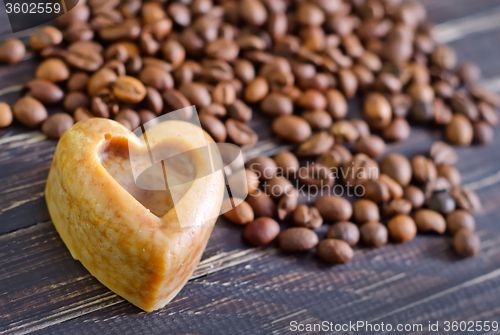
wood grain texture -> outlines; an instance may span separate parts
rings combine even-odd
[[[37,132],[29,132],[17,123],[8,128],[0,130],[0,270],[0,334],[38,332],[44,334],[87,334],[92,333],[115,334],[161,333],[176,334],[287,334],[290,321],[310,322],[333,321],[339,323],[361,320],[390,323],[423,322],[449,320],[499,320],[500,274],[500,228],[499,224],[500,178],[499,135],[490,147],[459,148],[460,162],[456,165],[463,175],[463,180],[477,190],[484,204],[484,211],[477,219],[483,250],[477,257],[460,261],[450,247],[450,239],[426,234],[405,245],[390,245],[374,250],[358,247],[353,261],[347,265],[330,267],[319,261],[312,253],[304,255],[282,255],[274,245],[263,249],[252,249],[240,238],[242,229],[219,219],[202,261],[188,284],[166,308],[150,314],[145,314],[108,290],[87,272],[79,262],[73,260],[50,221],[43,196],[45,181],[56,142],[46,140]],[[498,36],[500,29],[472,35],[449,43],[456,48],[460,60],[469,59],[478,62],[486,79],[500,76]],[[479,13],[486,13],[499,6],[498,0],[424,0],[430,20],[440,23]],[[246,150],[247,157],[263,154],[272,155],[286,148],[285,144],[273,140],[268,119],[257,112],[258,117],[250,124],[260,135],[259,147]],[[426,152],[433,141],[441,136],[440,131],[416,128],[407,143],[390,145],[389,150],[412,155]],[[1,88],[23,83],[32,78],[37,62],[30,60],[11,67],[0,66]],[[18,92],[0,96],[0,100],[12,104],[19,96]],[[359,98],[350,102],[350,110],[355,114],[360,108]],[[0,41],[7,34],[4,23],[0,23]],[[328,227],[320,229],[321,238]]]

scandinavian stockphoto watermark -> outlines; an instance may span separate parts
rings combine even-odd
[[[173,206],[181,227],[189,227],[192,203],[187,201],[183,203],[183,198],[191,187],[195,186],[207,197],[218,196],[217,191],[210,189],[203,189],[203,184],[196,182],[206,180],[208,176],[221,173],[225,181],[225,185],[221,210],[216,216],[229,211],[239,205],[248,196],[243,156],[240,148],[234,144],[224,143],[213,143],[209,141],[201,127],[198,115],[195,106],[191,106],[168,113],[146,123],[133,132],[137,138],[129,141],[129,153],[132,172],[135,183],[140,189],[147,191],[166,191],[168,195],[168,200]],[[166,134],[162,122],[181,121],[173,124],[176,135]],[[213,219],[207,210],[206,221]],[[189,127],[184,128],[182,122],[190,123]]]

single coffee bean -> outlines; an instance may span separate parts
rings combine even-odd
[[[391,107],[388,101],[382,94],[378,93],[371,93],[366,99],[364,105],[364,117],[370,128],[378,130],[383,129],[389,125],[391,121],[392,117],[392,112]]]
[[[233,193],[233,196],[241,194],[242,196],[246,196],[245,192],[248,191],[248,195],[256,192],[259,186],[259,180],[258,176],[255,172],[245,168],[245,173],[246,179],[241,178],[241,174],[239,173],[229,176],[228,181]]]
[[[412,208],[412,206],[411,202],[405,199],[401,198],[402,199],[397,199],[390,201],[390,202],[383,205],[383,210],[384,216],[389,217],[393,217],[397,215],[407,215],[411,212]]]
[[[326,111],[329,112],[332,117],[336,120],[343,119],[347,115],[348,107],[347,103],[345,98],[341,92],[335,89],[330,89],[325,92],[326,102]]]
[[[326,262],[330,264],[343,264],[349,262],[352,258],[354,253],[352,249],[349,244],[341,240],[335,239],[326,239],[318,243],[317,249],[317,253],[320,258]]]
[[[195,105],[198,107],[204,107],[210,105],[212,101],[211,95],[205,86],[199,83],[191,82],[192,83],[187,83],[180,86],[179,91],[190,103]]]
[[[456,252],[462,257],[470,257],[476,255],[480,250],[480,239],[475,233],[465,229],[460,229],[455,235],[453,241],[453,245]]]
[[[331,127],[332,123],[332,118],[328,112],[320,110],[316,110],[314,111],[308,111],[304,112],[301,116],[307,121],[313,130],[325,130]]]
[[[465,187],[455,187],[452,192],[452,195],[455,201],[458,208],[463,209],[471,213],[475,213],[479,212],[482,208],[481,202],[479,198],[475,192]]]
[[[231,105],[235,103],[236,99],[236,91],[234,87],[231,83],[227,82],[220,82],[220,83],[216,85],[212,92],[212,100],[214,103],[218,103],[224,105]]]
[[[358,119],[355,118],[350,120],[351,123],[356,129],[358,131],[359,137],[366,137],[370,136],[370,129],[368,125],[364,120]]]
[[[146,96],[146,87],[137,79],[133,77],[129,76],[125,76],[117,78],[113,85],[113,92],[117,99],[123,102],[128,103],[133,103],[133,104],[141,102]]]
[[[136,130],[140,125],[140,118],[136,111],[129,109],[123,109],[114,117],[115,121],[120,122],[123,120],[125,120],[130,124],[131,130]]]
[[[323,196],[315,201],[314,205],[318,210],[323,218],[328,222],[348,221],[351,217],[353,213],[353,209],[351,204],[345,199],[340,197],[334,196]]]
[[[429,159],[424,156],[418,155],[412,159],[412,165],[413,177],[416,182],[419,183],[425,184],[432,181],[436,180],[437,176],[437,171],[435,166],[433,162]]]
[[[34,79],[24,85],[24,89],[28,91],[27,93],[44,104],[55,104],[61,101],[64,97],[64,93],[58,86],[51,82],[46,80],[40,79]]]
[[[299,162],[297,158],[293,153],[285,151],[286,152],[282,152],[274,157],[274,160],[277,166],[277,172],[289,179],[292,178],[296,178],[296,175],[299,169]]]
[[[327,101],[323,93],[317,90],[313,89],[309,89],[304,91],[298,100],[297,103],[299,106],[307,110],[324,110],[327,106]]]
[[[481,87],[477,86],[470,88],[470,93],[477,99],[481,101],[483,101],[495,107],[500,107],[500,96]]]
[[[44,79],[54,83],[64,81],[68,79],[70,75],[70,71],[67,65],[61,60],[57,58],[50,58],[43,61],[38,67],[36,71],[35,77],[38,79]]]
[[[260,77],[256,77],[256,78],[249,82],[245,90],[244,96],[246,102],[250,103],[254,103],[264,99],[268,93],[269,87],[267,82],[265,78]]]
[[[434,101],[435,95],[433,88],[429,84],[415,83],[409,87],[407,91],[409,96],[413,99],[414,102],[418,102],[426,104],[430,104]]]
[[[451,70],[455,67],[456,63],[456,54],[454,49],[446,45],[442,45],[435,48],[431,55],[431,59],[433,63],[442,68],[447,70]]]
[[[277,212],[279,220],[283,220],[289,215],[287,214],[293,213],[297,206],[299,194],[297,190],[298,189],[296,189],[292,187],[283,195],[279,201],[277,208]]]
[[[277,213],[277,209],[275,204],[269,196],[263,192],[257,191],[249,195],[245,200],[249,203],[253,210],[256,218],[261,217],[275,217]]]
[[[16,39],[10,39],[0,44],[0,63],[11,64],[16,64],[20,62],[24,57],[26,53],[26,49],[24,45],[20,40]]]
[[[275,199],[279,199],[280,198],[289,191],[293,187],[290,181],[284,177],[282,176],[273,176],[273,177],[267,180],[265,185],[266,193]]]
[[[443,99],[450,99],[454,94],[454,87],[451,86],[447,81],[443,80],[439,80],[433,84],[433,88],[437,97],[439,97]]]
[[[464,229],[473,232],[475,231],[476,223],[474,217],[466,211],[462,210],[457,210],[447,215],[446,219],[448,231],[453,237],[459,230]]]
[[[243,237],[251,244],[255,246],[261,246],[266,245],[273,241],[278,235],[280,231],[280,227],[278,223],[274,220],[268,217],[260,217],[251,222],[247,224],[243,233]]]
[[[238,59],[234,67],[234,71],[236,76],[241,79],[244,83],[248,84],[252,80],[255,78],[255,69],[252,63],[249,61],[245,59]]]
[[[378,180],[383,183],[388,187],[389,192],[392,199],[399,199],[404,196],[403,195],[403,190],[402,186],[393,179],[387,175],[385,174],[380,174]]]
[[[339,222],[335,224],[328,230],[327,235],[327,239],[333,239],[342,240],[350,246],[354,246],[359,242],[360,234],[358,226],[351,222],[345,221],[343,222]]]
[[[356,93],[358,86],[358,81],[356,76],[353,72],[352,70],[346,68],[342,68],[338,70],[339,85],[346,98],[350,99],[353,98]]]
[[[455,114],[452,118],[451,122],[446,126],[445,131],[446,138],[449,143],[457,145],[470,145],[473,139],[474,132],[473,127],[467,117],[461,114]]]
[[[140,71],[138,78],[145,86],[150,86],[156,89],[161,92],[167,89],[172,89],[174,85],[173,79],[172,75],[168,72],[157,66],[145,64],[144,68]],[[209,93],[204,94],[197,91],[195,95],[199,93],[201,95],[200,99],[206,98],[206,94],[211,100]],[[183,87],[188,84],[180,86],[181,92]],[[184,96],[186,94],[183,92]]]
[[[75,122],[83,121],[94,117],[87,108],[80,107],[75,110],[73,115],[74,117]]]
[[[348,162],[351,162],[352,158],[351,152],[343,146],[339,144],[334,144],[329,150],[320,156],[316,159],[316,163],[321,164],[331,169],[334,169],[342,166]]]
[[[415,101],[410,110],[410,116],[412,120],[416,123],[426,123],[434,119],[435,115],[433,107],[433,103],[429,103],[421,101]]]
[[[370,221],[380,221],[380,215],[378,206],[375,202],[365,199],[359,199],[353,203],[353,217],[354,221],[360,224]]]
[[[458,161],[458,157],[454,149],[448,144],[444,142],[439,141],[432,144],[430,151],[430,156],[434,162],[437,166],[445,164],[446,165],[453,165]]]
[[[67,87],[69,92],[78,91],[83,92],[87,90],[88,83],[90,79],[89,75],[83,72],[77,72],[73,74],[72,74],[69,79],[67,83]]]
[[[247,145],[254,145],[258,140],[258,135],[250,128],[244,124],[239,121],[232,119],[228,119],[225,124],[229,138],[236,144],[240,146]]]
[[[325,15],[320,7],[313,3],[301,3],[298,7],[296,11],[297,19],[298,23],[302,25],[306,25],[321,26],[325,20]]]
[[[306,205],[300,205],[293,211],[293,221],[295,225],[302,227],[308,228],[314,230],[320,228],[323,223],[323,219],[320,214],[316,207],[309,207]]]
[[[310,126],[303,118],[293,115],[282,115],[274,120],[272,124],[272,128],[275,133],[279,136],[290,142],[295,143],[299,143],[304,141],[310,137],[312,132]]]
[[[481,70],[479,66],[475,63],[473,62],[467,61],[460,64],[456,71],[456,74],[462,82],[468,85],[471,85],[477,82],[481,77]]]
[[[345,163],[342,168],[342,176],[345,184],[349,186],[350,185],[354,185],[354,186],[363,184],[367,181],[373,179],[377,179],[379,175],[379,168],[377,163],[372,159],[368,156],[364,154],[356,154],[353,158]]]
[[[204,114],[199,115],[200,124],[202,128],[208,132],[214,139],[216,143],[221,143],[225,142],[227,136],[227,132],[224,123],[214,116],[209,114],[204,113]]]
[[[308,164],[307,167],[299,169],[298,179],[302,184],[307,185],[309,189],[313,187],[316,189],[331,188],[335,181],[333,173],[325,166],[318,163],[315,163],[311,165]]]
[[[237,120],[241,122],[249,122],[252,118],[252,109],[241,100],[237,99],[233,102],[233,103],[227,106],[227,113],[229,117]]]
[[[440,177],[444,177],[449,182],[451,186],[460,186],[461,182],[461,176],[459,171],[454,167],[446,165],[441,165],[437,167],[438,176]]]
[[[242,199],[237,198],[232,200],[239,205],[228,211],[223,214],[225,218],[236,224],[241,225],[245,225],[254,220],[254,213],[251,207],[247,202]],[[225,201],[228,201],[227,208],[229,208],[232,206],[229,198]]]
[[[412,99],[409,95],[403,94],[395,94],[397,95],[392,95],[389,100],[393,111],[394,117],[401,118],[406,118],[408,115],[413,103]]]
[[[70,113],[73,113],[76,109],[81,107],[84,108],[89,108],[90,106],[90,101],[89,97],[85,94],[81,92],[69,92],[65,97],[64,99],[63,106],[66,111]]]
[[[431,196],[427,202],[428,209],[434,210],[444,215],[447,215],[455,210],[456,204],[454,200],[451,195],[447,192],[436,192]]]
[[[278,172],[278,167],[275,161],[271,158],[264,156],[259,156],[249,161],[246,165],[248,169],[256,173],[259,179],[263,181],[268,180],[276,176]]]
[[[73,118],[69,115],[65,113],[57,113],[52,115],[44,121],[42,125],[42,129],[43,133],[49,137],[49,138],[58,139],[74,124]]]
[[[479,121],[474,123],[473,127],[474,131],[474,142],[483,145],[493,142],[494,136],[494,131],[492,126],[486,122],[484,121]]]
[[[451,191],[452,187],[451,185],[447,179],[443,177],[438,177],[433,181],[429,182],[425,184],[424,189],[424,193],[427,199],[429,199],[434,193],[449,192]]]
[[[336,142],[340,144],[349,143],[354,143],[359,137],[359,133],[356,127],[350,121],[346,120],[340,120],[335,122],[331,128],[330,132],[334,137]]]
[[[433,210],[426,209],[422,209],[415,212],[414,217],[415,222],[419,231],[424,232],[436,232],[440,234],[444,233],[446,229],[446,222],[441,214]]]
[[[321,132],[314,135],[310,138],[301,144],[297,150],[297,155],[305,157],[310,156],[316,156],[320,155],[328,150],[334,144],[334,140],[332,136],[325,132]]]
[[[3,128],[8,126],[12,123],[13,119],[13,114],[11,109],[9,105],[3,102],[0,102],[0,128]]]
[[[181,92],[177,90],[173,89],[166,89],[162,95],[164,103],[164,110],[169,111],[175,111],[186,108],[182,115],[185,120],[190,119],[192,115],[192,109],[187,107],[191,107],[191,103],[185,95]]]
[[[221,118],[226,116],[227,112],[226,108],[222,105],[214,103],[213,103],[209,105],[201,108],[199,114],[208,114],[216,117]]]
[[[156,114],[148,110],[140,110],[138,113],[140,119],[141,125],[143,125],[147,123],[148,125],[153,126],[160,122],[159,121]],[[75,120],[76,118],[76,111],[75,113]]]
[[[356,143],[354,147],[354,151],[358,153],[362,153],[366,154],[371,157],[376,158],[380,156],[385,152],[386,148],[385,142],[379,136],[375,135],[371,135],[367,137],[361,137]]]
[[[378,204],[381,204],[389,200],[391,196],[387,185],[383,181],[372,179],[370,179],[363,183],[364,191],[364,198],[371,200]]]
[[[268,115],[273,116],[289,115],[293,113],[293,103],[291,99],[287,96],[279,92],[270,92],[267,96],[263,98],[260,104],[261,110]]]
[[[162,96],[154,87],[147,86],[149,87],[146,87],[146,92],[145,103],[148,108],[157,115],[159,115],[163,112],[164,108],[164,104]]]
[[[299,227],[290,228],[282,232],[278,237],[279,248],[283,251],[288,252],[300,252],[307,251],[313,248],[318,244],[319,240],[317,235],[311,230],[307,228]]]
[[[386,128],[385,128],[383,132],[383,136],[386,141],[392,141],[401,142],[407,140],[409,137],[411,132],[411,128],[407,120],[403,118],[394,118],[390,125]]]
[[[410,217],[405,215],[397,215],[389,221],[387,228],[392,239],[398,243],[402,243],[407,242],[413,239],[416,235],[417,231],[417,227],[414,220]]]
[[[117,79],[117,74],[110,69],[106,68],[102,68],[91,76],[88,85],[87,90],[90,96],[97,96],[99,92],[103,89],[109,88]]]
[[[463,91],[457,91],[450,100],[450,104],[455,114],[460,114],[465,115],[468,119],[474,121],[479,118],[479,112],[476,105],[472,100],[467,92]]]
[[[408,200],[410,202],[413,209],[419,209],[422,207],[425,202],[425,197],[424,192],[417,187],[412,185],[410,185],[404,188],[404,199]]]
[[[261,1],[255,0],[242,0],[239,4],[238,9],[239,7],[239,14],[242,19],[249,24],[253,26],[259,26],[263,25],[267,21],[268,13],[265,6]]]
[[[27,96],[18,100],[13,107],[13,114],[16,119],[26,126],[30,128],[38,128],[41,124],[41,123],[47,119],[48,115],[47,111],[43,105],[37,100],[31,97]]]
[[[361,240],[367,245],[371,247],[379,247],[386,244],[388,239],[388,232],[386,227],[382,224],[378,222],[367,222],[361,226],[360,231]]]
[[[45,26],[36,31],[30,38],[30,42],[29,45],[32,50],[40,50],[49,47],[57,45],[61,43],[63,39],[63,35],[60,30],[54,27],[50,26]]]
[[[68,47],[68,51],[65,57],[66,62],[70,65],[78,69],[86,71],[96,71],[104,64],[104,60],[100,52],[89,47],[84,43],[79,42],[75,42]]]

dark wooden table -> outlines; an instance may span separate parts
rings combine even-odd
[[[459,148],[460,159],[457,167],[462,172],[464,182],[477,191],[483,202],[484,211],[476,218],[483,249],[477,257],[460,260],[450,248],[450,238],[427,235],[420,236],[405,245],[390,244],[379,249],[356,248],[353,260],[347,265],[329,267],[312,255],[284,255],[273,246],[266,248],[251,248],[241,240],[241,229],[220,219],[215,228],[202,261],[192,279],[169,305],[159,311],[147,314],[112,293],[89,274],[80,263],[72,259],[50,220],[45,203],[44,190],[46,179],[56,142],[47,140],[40,132],[27,130],[19,125],[0,130],[0,334],[37,332],[47,334],[280,334],[290,332],[290,322],[311,323],[326,321],[341,323],[364,321],[389,324],[419,323],[423,325],[423,332],[411,331],[402,333],[429,333],[428,324],[439,321],[442,334],[444,321],[500,321],[500,150],[500,134],[490,147]],[[500,0],[424,0],[430,20],[438,24],[439,39],[455,47],[461,60],[469,59],[478,63],[483,70],[484,84],[499,92],[500,85]],[[32,78],[37,63],[28,56],[26,60],[15,66],[0,66],[0,100],[12,104],[19,96],[16,86]],[[439,132],[416,129],[408,142],[390,146],[390,150],[410,155],[427,151],[432,141],[440,136]],[[249,151],[250,155],[275,153],[281,149],[268,140],[271,136],[265,119],[260,118],[252,123],[262,136],[257,149]],[[0,14],[0,41],[9,36],[4,14]],[[359,102],[355,99],[351,104],[351,112],[359,112]],[[27,32],[15,34],[25,39]]]

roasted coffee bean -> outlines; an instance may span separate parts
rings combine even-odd
[[[188,107],[191,103],[199,107],[204,107],[210,105],[212,101],[211,95],[205,86],[199,83],[191,82],[182,85],[179,89],[179,91],[173,90],[169,90],[170,94],[163,94],[165,101],[174,110],[181,108]]]
[[[265,187],[266,193],[272,197],[272,198],[277,199],[281,198],[284,194],[288,193],[291,188],[293,187],[290,181],[286,178],[282,176],[274,176],[267,180],[266,179],[266,183]]]
[[[257,0],[242,0],[239,4],[239,13],[242,19],[249,24],[253,26],[260,26],[264,24],[267,20],[268,14],[266,9],[262,2]]]
[[[90,106],[90,100],[88,96],[81,92],[71,92],[66,95],[64,99],[63,106],[66,111],[70,113],[72,113],[78,108],[89,108]]]
[[[279,92],[270,92],[267,96],[263,98],[260,105],[261,110],[268,115],[273,116],[288,115],[293,113],[293,103],[291,99],[287,96]]]
[[[448,192],[451,191],[452,187],[448,180],[446,178],[442,177],[437,177],[434,181],[428,182],[424,187],[424,193],[426,197],[426,198],[430,198],[434,193],[444,192]]]
[[[232,199],[237,206],[223,214],[225,218],[226,218],[230,221],[239,225],[245,225],[254,220],[254,213],[252,208],[247,202],[242,199],[236,198],[237,199]],[[229,198],[225,201],[229,201],[228,206],[232,206]]]
[[[49,137],[49,138],[58,139],[74,124],[73,118],[69,115],[65,113],[57,113],[52,115],[44,121],[42,125],[42,129],[43,133]]]
[[[117,99],[123,102],[135,104],[141,102],[146,96],[146,87],[137,79],[133,77],[129,76],[124,76],[122,77],[118,77],[113,84],[113,92]]]
[[[321,132],[314,135],[310,138],[301,144],[297,150],[297,155],[305,157],[310,156],[316,156],[320,155],[328,150],[334,144],[334,140],[332,136],[325,132]]]
[[[417,187],[412,185],[408,185],[404,190],[404,199],[408,200],[411,204],[413,209],[418,209],[422,207],[425,201],[425,196],[422,190],[421,190]]]
[[[444,103],[441,99],[438,98],[434,100],[433,105],[433,115],[434,113],[433,119],[434,123],[438,125],[446,125],[450,123],[448,122],[451,122],[453,115],[451,109],[446,105]]]
[[[437,97],[439,97],[443,99],[450,99],[454,94],[454,89],[447,81],[441,80],[439,81],[438,81],[433,84],[433,88]]]
[[[213,103],[209,105],[201,108],[199,113],[200,115],[204,114],[208,114],[217,117],[221,118],[226,116],[227,112],[226,108],[223,105]]]
[[[457,210],[447,215],[446,219],[448,231],[453,237],[459,230],[464,229],[473,232],[475,231],[476,223],[474,217],[466,211],[462,210]]]
[[[14,117],[19,121],[26,126],[30,128],[37,128],[47,119],[48,115],[47,111],[43,105],[37,100],[31,97],[27,96],[18,100],[12,109]]]
[[[412,209],[412,204],[408,200],[401,198],[400,199],[396,199],[391,201],[388,203],[383,205],[383,212],[384,216],[389,217],[393,217],[397,215],[409,215]]]
[[[343,119],[347,115],[348,107],[347,103],[345,98],[341,92],[335,89],[330,89],[325,92],[326,101],[326,111],[330,113],[332,117],[336,120]],[[323,110],[325,108],[321,108],[317,110]]]
[[[470,89],[470,93],[477,99],[481,101],[483,101],[495,107],[500,107],[500,96],[481,87],[477,86],[474,87]]]
[[[212,100],[214,103],[218,103],[224,105],[231,105],[235,103],[236,99],[236,91],[234,87],[231,83],[227,82],[220,82],[220,83],[216,85],[212,92]],[[247,121],[242,121],[245,122]]]
[[[0,44],[0,63],[11,64],[16,64],[20,62],[24,57],[26,53],[26,49],[24,45],[20,40],[16,39],[10,39]]]
[[[351,160],[346,162],[343,166],[342,176],[344,181],[347,185],[354,185],[354,186],[362,184],[369,180],[373,179],[377,179],[379,175],[379,169],[378,165],[375,161],[365,154],[356,154]]]
[[[100,52],[88,47],[85,43],[75,42],[68,47],[67,52],[65,59],[68,64],[78,69],[92,72],[97,70],[103,65],[104,61],[102,56]]]
[[[413,100],[414,102],[418,102],[426,104],[430,104],[434,101],[435,95],[433,88],[429,85],[427,84],[423,84],[415,83],[410,86],[407,91],[409,95]]]
[[[90,96],[96,96],[103,89],[108,88],[116,81],[117,77],[116,73],[109,69],[103,68],[93,74],[90,78],[88,85],[87,90]]]
[[[383,183],[388,187],[389,192],[392,199],[398,199],[402,197],[404,192],[402,186],[392,178],[385,174],[380,174],[378,180]]]
[[[450,46],[442,45],[435,48],[431,55],[431,59],[433,63],[442,68],[447,70],[451,70],[455,67],[456,63],[456,54],[454,50]]]
[[[473,127],[474,131],[474,142],[482,145],[487,144],[493,142],[494,136],[494,131],[492,126],[486,122],[484,121],[479,121],[475,123],[474,123]]]
[[[360,231],[361,241],[362,239],[363,243],[371,247],[379,247],[386,244],[388,239],[388,231],[386,227],[382,224],[378,222],[367,222],[361,226]]]
[[[316,207],[309,207],[306,205],[300,205],[293,211],[293,221],[295,225],[315,230],[319,228],[323,223],[323,219],[320,214]]]
[[[353,217],[354,221],[360,224],[370,221],[380,221],[380,215],[378,205],[374,202],[370,200],[364,199],[359,199],[353,203]]]
[[[145,100],[144,100],[148,108],[157,115],[159,115],[163,112],[164,106],[163,99],[160,93],[155,88],[151,87],[147,86],[149,87],[146,87],[146,95]]]
[[[438,166],[437,171],[439,177],[441,177],[445,178],[449,182],[451,186],[455,187],[456,186],[460,186],[461,182],[461,176],[459,171],[454,167],[446,165],[440,165],[442,166]]]
[[[396,94],[401,92],[402,86],[401,82],[398,77],[393,74],[385,72],[381,72],[373,84],[374,89],[380,92],[385,93],[389,93]]]
[[[323,94],[323,93],[317,90],[313,89],[309,89],[304,91],[298,100],[297,103],[299,106],[307,110],[324,110],[327,106],[327,100]]]
[[[329,150],[316,159],[316,163],[321,164],[331,169],[334,169],[342,166],[348,162],[352,161],[352,156],[349,150],[343,146],[339,144],[334,144]]]
[[[186,52],[183,46],[177,40],[169,39],[162,45],[161,50],[163,57],[167,62],[171,64],[173,70],[177,69],[184,61],[186,56]]]
[[[492,126],[497,126],[499,123],[499,117],[495,109],[489,104],[485,102],[481,101],[477,103],[478,110],[480,115],[480,118],[485,121]]]
[[[358,132],[360,138],[361,137],[366,137],[370,136],[370,129],[368,125],[364,120],[358,119],[353,119],[349,121],[354,125],[354,126]]]
[[[164,110],[167,112],[171,111],[175,111],[186,108],[183,113],[182,117],[187,120],[191,118],[192,114],[192,109],[187,107],[191,107],[191,103],[188,97],[184,94],[177,90],[173,89],[168,89],[164,91],[162,95],[164,103]]]
[[[246,178],[242,179],[239,173],[229,176],[228,181],[233,191],[233,196],[238,193],[239,190],[246,196],[243,191],[248,191],[248,194],[253,194],[258,189],[259,185],[259,178],[255,172],[247,169],[245,169]]]
[[[375,81],[375,77],[374,77],[373,73],[364,66],[359,64],[355,64],[352,68],[352,70],[357,79],[359,89],[362,91],[366,91],[367,90],[372,86]]]
[[[80,107],[76,109],[73,115],[74,117],[75,122],[83,121],[94,117],[87,108]]]
[[[392,112],[391,107],[388,101],[382,94],[378,93],[371,93],[366,99],[364,105],[364,117],[370,128],[378,130],[382,129],[386,127],[390,124],[392,117]]]
[[[470,145],[473,139],[474,132],[472,125],[466,116],[459,114],[455,114],[449,124],[446,126],[445,131],[446,138],[449,143],[457,145]]]
[[[334,196],[323,196],[315,201],[314,205],[318,210],[325,221],[330,222],[348,221],[351,217],[353,213],[353,209],[351,204],[345,199],[340,197]]]
[[[469,120],[474,121],[479,118],[479,112],[475,104],[470,97],[465,91],[457,91],[450,100],[450,104],[454,112],[455,113],[465,115]]]
[[[11,109],[10,106],[3,102],[0,102],[0,128],[3,128],[8,126],[12,123],[13,119],[13,114]]]
[[[318,243],[317,249],[317,253],[320,258],[326,262],[330,264],[343,264],[349,262],[352,258],[354,253],[352,249],[349,244],[341,240],[333,239],[326,239]]]
[[[465,229],[460,229],[455,235],[453,241],[453,245],[456,252],[462,257],[470,257],[476,255],[480,250],[480,239],[475,233]]]
[[[280,231],[280,227],[278,223],[274,220],[268,217],[260,217],[251,222],[247,224],[243,233],[243,237],[251,244],[255,246],[261,246],[266,245],[273,241],[278,235]]]
[[[209,42],[206,46],[204,50],[206,55],[211,58],[220,59],[226,61],[232,61],[236,59],[238,55],[240,49],[238,45],[235,41],[223,38],[220,38],[213,41]]]
[[[77,72],[73,74],[72,74],[69,79],[67,83],[67,84],[68,91],[72,92],[75,91],[79,91],[83,92],[87,90],[88,83],[90,79],[89,75],[83,72]]]
[[[411,132],[411,128],[407,120],[403,118],[394,118],[390,125],[383,130],[383,136],[386,141],[406,141],[409,137]]]
[[[444,233],[446,229],[446,222],[441,214],[433,210],[426,209],[422,209],[415,212],[414,217],[415,222],[419,231],[424,232],[432,232],[430,231],[436,232],[440,234]]]
[[[359,133],[354,125],[350,121],[344,120],[340,120],[335,122],[331,128],[330,132],[334,137],[336,142],[340,144],[348,143],[352,143],[356,141],[359,137]]]
[[[310,137],[312,132],[310,126],[303,118],[293,115],[282,115],[274,120],[272,124],[272,128],[275,133],[279,136],[290,142],[297,143],[303,142]]]
[[[33,50],[40,50],[49,47],[57,45],[61,43],[63,39],[63,35],[60,30],[54,27],[50,26],[45,26],[36,31],[30,38],[29,46]]]
[[[296,11],[297,18],[296,18],[299,24],[304,25],[321,26],[325,19],[325,15],[320,7],[313,3],[301,3],[298,7]]]
[[[272,178],[276,176],[278,171],[278,167],[275,161],[271,158],[264,156],[259,156],[247,162],[246,167],[250,170],[255,172],[258,176],[260,180],[264,181]]]
[[[214,116],[206,113],[199,115],[200,124],[202,128],[208,132],[214,139],[217,143],[221,143],[225,142],[227,136],[227,132],[224,123]]]
[[[342,68],[338,70],[339,85],[346,98],[351,99],[356,93],[358,86],[358,81],[356,76],[351,69]]]
[[[299,162],[297,158],[293,153],[284,151],[286,152],[282,152],[274,157],[274,160],[277,166],[277,172],[289,179],[292,178],[296,178],[296,175],[299,169]]]
[[[411,107],[412,107],[413,102],[411,97],[405,94],[395,94],[397,95],[392,95],[389,99],[390,104],[393,112],[394,117],[399,118],[405,118],[407,117]]]
[[[364,198],[371,200],[378,204],[384,203],[390,199],[391,195],[389,191],[388,187],[383,181],[372,179],[370,179],[363,183],[364,191]]]
[[[277,208],[277,212],[279,220],[284,220],[287,216],[295,210],[297,206],[299,193],[296,189],[292,187],[283,195],[279,201]]]
[[[156,89],[161,92],[167,89],[173,88],[174,84],[172,76],[170,73],[157,66],[149,65],[145,64],[144,68],[140,71],[138,78],[145,86],[150,86]],[[181,89],[186,85],[183,85],[179,87]],[[208,93],[207,91],[208,96],[210,96]]]
[[[416,235],[417,231],[417,227],[414,220],[410,217],[405,215],[397,215],[388,222],[387,228],[392,239],[398,243],[402,243],[407,242],[413,239]]]
[[[134,19],[128,19],[124,21],[124,22],[100,29],[99,34],[102,39],[106,41],[131,40],[133,40],[139,37],[141,30],[138,20]]]
[[[430,156],[434,162],[437,166],[442,165],[453,165],[458,161],[458,157],[454,149],[449,145],[447,143],[438,141],[433,143],[430,150]]]
[[[269,196],[263,192],[258,192],[253,193],[248,196],[245,200],[249,203],[253,210],[256,218],[261,217],[275,217],[277,213],[277,209],[275,204]]]
[[[247,122],[251,120],[252,116],[252,109],[243,102],[242,100],[236,99],[233,103],[228,106],[227,107],[227,113],[229,117],[237,120],[241,122]]]
[[[451,195],[447,192],[437,192],[432,195],[427,202],[427,205],[429,209],[436,211],[444,215],[447,215],[455,210],[456,204],[454,200]]]
[[[261,77],[257,77],[249,82],[245,90],[244,95],[245,101],[249,103],[253,103],[257,102],[261,100],[268,94],[269,88],[267,81]]]
[[[35,79],[24,85],[24,89],[26,89],[28,94],[38,100],[44,104],[55,104],[61,101],[64,97],[64,93],[58,86],[53,83],[46,80],[40,79]]]
[[[304,112],[301,116],[307,121],[313,130],[325,130],[331,127],[332,123],[332,118],[328,112],[320,110],[315,110],[317,111],[308,111]]]
[[[343,222],[339,222],[335,224],[328,230],[327,235],[327,239],[333,239],[342,240],[350,246],[354,246],[358,243],[360,236],[359,228],[352,222],[345,221]]]
[[[412,159],[412,163],[413,179],[418,183],[426,184],[427,183],[436,180],[437,176],[437,171],[433,161],[421,155],[417,155]]]
[[[319,240],[317,235],[311,230],[307,228],[299,227],[294,228],[290,228],[282,232],[278,237],[279,248],[283,251],[288,252],[300,252],[307,251],[313,248],[318,244]]]
[[[35,77],[38,79],[44,79],[54,83],[64,81],[68,79],[70,75],[70,71],[67,65],[61,60],[57,58],[50,58],[43,61],[38,67],[36,71]]]
[[[333,186],[335,180],[333,174],[327,167],[322,165],[318,163],[315,163],[311,165],[308,164],[307,167],[299,169],[298,180],[303,184],[308,186],[308,188],[313,188],[318,189],[329,188]]]
[[[482,208],[481,202],[479,198],[475,192],[465,187],[455,187],[452,192],[452,195],[455,201],[458,208],[463,209],[471,213],[475,213],[479,212]]]
[[[380,156],[384,153],[386,149],[386,145],[384,141],[378,136],[374,135],[371,135],[367,137],[361,137],[356,143],[354,147],[354,151],[358,153],[363,153],[368,155],[371,157],[376,158]]]
[[[247,84],[252,81],[255,77],[255,69],[253,65],[250,61],[243,59],[238,59],[235,64],[234,68],[234,72],[237,77]]]
[[[130,125],[130,129],[132,130],[136,130],[140,125],[140,118],[138,114],[134,110],[128,109],[123,109],[114,117],[115,121],[122,123],[120,121],[125,120]]]

